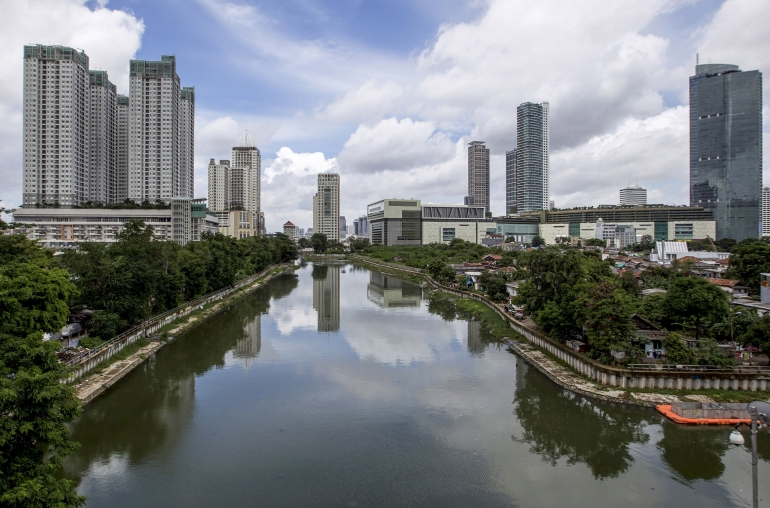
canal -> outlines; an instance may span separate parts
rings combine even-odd
[[[647,506],[705,507],[751,506],[750,455],[728,445],[728,428],[682,428],[668,422],[651,410],[604,403],[571,394],[491,340],[481,323],[456,310],[449,301],[431,301],[418,285],[348,264],[308,264],[294,274],[281,276],[174,341],[86,407],[81,418],[73,425],[73,437],[83,445],[64,463],[66,476],[79,480],[78,492],[89,497],[87,507],[416,506],[520,506],[524,507]],[[760,498],[770,500],[770,434],[763,432],[760,437]]]

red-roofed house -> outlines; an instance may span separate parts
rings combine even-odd
[[[706,279],[718,286],[729,294],[734,298],[747,297],[749,288],[742,284],[738,280],[726,279]]]

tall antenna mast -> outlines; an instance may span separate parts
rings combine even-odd
[[[696,53],[696,68],[699,64],[699,53]]]

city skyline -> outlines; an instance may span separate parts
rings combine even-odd
[[[644,176],[649,203],[689,203],[687,80],[698,52],[704,61],[740,64],[742,69],[768,69],[768,58],[761,50],[768,36],[757,25],[769,8],[761,2],[705,1],[669,8],[658,2],[626,9],[598,2],[594,10],[557,2],[537,4],[493,1],[479,4],[452,1],[434,5],[358,6],[343,17],[342,9],[323,1],[317,6],[327,17],[314,19],[312,31],[291,16],[303,6],[232,4],[215,0],[192,2],[186,19],[167,31],[176,12],[170,5],[116,0],[96,5],[75,0],[51,3],[41,0],[27,4],[8,3],[5,40],[11,48],[38,42],[79,47],[92,59],[91,69],[107,71],[119,94],[128,91],[129,59],[156,60],[160,54],[176,55],[184,81],[195,84],[195,197],[205,197],[207,161],[231,147],[232,141],[248,127],[262,153],[264,210],[272,230],[289,219],[306,228],[311,222],[310,202],[317,172],[338,172],[345,178],[341,215],[358,217],[374,195],[414,195],[426,202],[461,203],[466,191],[467,157],[463,148],[473,139],[485,139],[490,150],[491,213],[501,216],[505,211],[505,152],[514,147],[515,106],[526,100],[548,100],[551,105],[551,196],[560,208],[613,202],[630,175]],[[22,202],[21,65],[9,58],[0,93],[0,114],[3,118],[4,188],[0,190],[3,206],[14,207]],[[536,23],[510,38],[503,35],[514,19],[535,13],[557,13],[544,27]],[[257,27],[286,47],[282,52],[239,37]],[[511,50],[527,37],[550,43],[538,44],[531,56]],[[578,26],[600,26],[589,36],[585,27],[552,32],[564,18],[579,19]],[[218,42],[203,23],[226,29],[240,22],[246,30],[231,30]],[[387,28],[408,18],[403,38],[390,37]],[[382,20],[380,35],[365,35],[353,27],[370,27]],[[307,54],[304,65],[292,65],[294,56]],[[218,71],[227,71],[231,79],[215,81]],[[243,67],[235,62],[245,58],[256,65]],[[461,73],[450,79],[445,64]],[[522,68],[528,68],[526,80],[517,78]],[[733,38],[738,26],[743,37]]]

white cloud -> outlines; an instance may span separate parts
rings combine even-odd
[[[398,101],[403,98],[405,91],[401,85],[391,80],[379,81],[375,79],[370,79],[360,87],[350,91],[337,98],[330,104],[320,109],[318,117],[321,120],[336,122],[343,122],[369,120],[377,121],[387,114],[393,113],[397,106]]]

